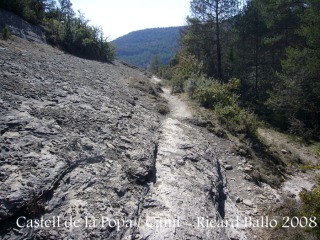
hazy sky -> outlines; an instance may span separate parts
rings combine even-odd
[[[98,25],[102,27],[106,36],[111,40],[128,33],[132,31],[148,28],[178,26],[184,25],[186,17],[189,15],[190,0],[70,0],[73,4],[73,8],[76,12],[79,10],[84,13],[86,18],[89,19],[92,25]]]

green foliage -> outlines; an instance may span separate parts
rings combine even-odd
[[[319,239],[320,235],[320,178],[318,178],[318,185],[310,191],[305,190],[301,191],[299,195],[303,203],[301,215],[307,217],[307,218],[314,217],[317,226],[312,228],[307,228],[307,232],[308,231],[315,234]]]
[[[174,78],[171,82],[171,92],[174,93],[180,93],[184,92],[184,85],[186,81],[185,79],[179,78]]]
[[[193,77],[197,77],[201,75],[202,68],[202,64],[201,62],[199,63],[195,57],[186,53],[182,51],[175,57],[174,64],[172,67],[172,82],[171,80],[172,92],[175,93],[184,92],[185,83],[189,78]]]
[[[11,33],[8,27],[7,26],[3,29],[2,36],[2,37],[5,41],[9,39],[11,35]]]
[[[214,39],[211,37],[214,35],[213,26],[213,22],[203,23],[197,18],[187,18],[188,25],[186,30],[182,33],[181,42],[184,53],[185,51],[189,55],[194,57],[197,61],[202,63],[202,67],[201,71],[208,76],[214,76],[217,70],[216,65],[214,60],[214,45],[215,47]]]
[[[64,49],[73,54],[81,57],[105,62],[108,61],[112,61],[114,58],[114,47],[106,41],[108,40],[104,38],[102,29],[100,28],[89,26],[87,21],[84,17],[80,15],[80,17],[69,19],[62,23],[54,19],[50,19],[47,26],[50,30],[47,35],[49,41],[54,44],[61,45]]]
[[[302,189],[299,195],[301,201],[298,201],[293,198],[285,198],[282,202],[271,207],[270,214],[275,213],[279,216],[278,221],[278,226],[271,233],[270,239],[320,239],[320,179],[318,176],[318,184],[310,190]],[[289,226],[288,228],[282,226]],[[298,227],[291,227],[296,226]]]
[[[33,24],[41,24],[45,14],[46,5],[48,4],[48,0],[13,0],[7,1],[4,0],[0,1],[0,8],[2,8],[15,13],[23,18]]]
[[[193,96],[201,105],[207,108],[212,108],[216,116],[220,123],[224,126],[231,132],[235,134],[245,133],[247,134],[254,135],[258,125],[255,115],[244,109],[239,106],[238,102],[239,96],[234,92],[237,92],[239,88],[239,79],[231,79],[228,84],[223,84],[213,79],[201,80],[202,83],[196,89]]]
[[[36,12],[32,9],[28,7],[26,7],[25,9],[24,7],[23,14],[23,18],[24,18],[31,23],[36,24],[40,23],[40,21],[38,21]]]
[[[170,66],[166,65],[161,65],[158,70],[157,75],[158,76],[163,79],[170,80],[172,79],[172,68],[171,70]]]
[[[59,0],[59,7],[54,0],[11,0],[9,1],[0,1],[0,7],[15,13],[31,23],[44,26],[48,42],[54,45],[58,45],[68,52],[75,55],[85,58],[102,61],[112,61],[114,58],[114,47],[108,43],[100,27],[99,28],[88,25],[89,21],[85,19],[84,15],[79,12],[77,17],[72,8],[72,4],[70,0]]]
[[[232,104],[230,105],[223,106],[222,104],[218,104],[214,109],[216,115],[219,121],[231,132],[235,134],[239,134],[244,133],[254,137],[255,133],[255,132],[259,125],[255,115],[247,110],[244,109],[239,106],[236,102],[232,102]]]
[[[209,26],[203,32],[208,32],[210,36],[214,35],[209,32],[213,32],[216,38],[208,37],[215,43],[215,47],[213,49],[214,53],[209,53],[211,60],[216,59],[216,71],[214,74],[216,78],[223,80],[222,57],[223,52],[222,49],[221,37],[222,35],[222,23],[232,17],[237,13],[238,9],[238,0],[226,0],[222,1],[218,0],[193,0],[190,2],[192,15],[198,20],[194,23],[191,22],[192,25]],[[200,40],[204,43],[208,41],[205,37]],[[206,52],[204,56],[207,56]],[[213,28],[214,31],[210,30]]]
[[[194,0],[190,2],[192,15],[187,18],[188,25],[181,35],[181,49],[175,57],[175,64],[171,65],[173,92],[187,91],[191,97],[196,97],[201,104],[207,107],[218,106],[217,102],[226,100],[219,99],[219,94],[224,97],[225,91],[229,90],[237,95],[236,102],[241,102],[241,106],[250,109],[262,119],[279,129],[301,136],[306,140],[319,139],[320,129],[320,77],[319,73],[320,65],[320,6],[318,0],[304,0],[300,1],[282,0],[277,1],[269,0],[249,0],[242,9],[233,9],[237,4],[231,1],[217,2],[213,0],[208,1]],[[217,78],[222,81],[232,78],[237,78],[235,85],[229,84],[230,89],[226,89],[215,84],[199,86],[199,79],[201,75]],[[228,119],[233,119],[229,116],[247,115],[238,110],[234,104],[229,104],[230,108],[220,107],[216,111]],[[232,8],[226,10],[226,14],[218,15],[214,10],[224,5],[232,4]],[[219,73],[219,64],[221,64],[223,76]],[[219,60],[220,50],[222,61]],[[233,122],[240,122],[239,118]],[[220,17],[225,18],[222,22]],[[229,10],[233,12],[229,14]]]
[[[317,137],[320,132],[319,118],[320,114],[318,110],[320,106],[319,77],[320,58],[319,57],[319,41],[313,41],[320,38],[319,15],[320,13],[319,2],[314,0],[294,1],[280,0],[275,3],[272,1],[264,1],[262,5],[264,20],[268,27],[264,42],[265,46],[265,52],[272,56],[271,68],[275,74],[270,76],[269,83],[270,88],[264,90],[270,94],[268,98],[263,100],[270,111],[269,120],[276,126],[308,139]]]
[[[230,92],[226,86],[226,85],[222,84],[217,81],[212,79],[210,84],[209,86],[203,85],[205,86],[200,86],[195,92],[194,97],[203,107],[210,108],[218,104],[224,107],[228,105],[232,105],[237,99],[239,97],[235,95]]]
[[[241,83],[240,79],[236,78],[231,78],[226,85],[226,87],[229,91],[234,92],[238,92],[240,91]]]
[[[185,80],[184,86],[184,90],[188,95],[190,98],[194,98],[194,96],[197,90],[201,84],[201,82],[206,81],[204,77],[195,77],[197,76],[190,78],[186,81]]]
[[[234,50],[233,57],[233,74],[242,79],[243,84],[245,87],[248,95],[252,92],[257,90],[258,86],[261,85],[266,74],[265,70],[262,66],[266,60],[263,54],[265,50],[265,46],[263,40],[267,33],[267,27],[262,15],[262,7],[260,1],[250,1],[240,14],[236,18],[234,30],[235,30],[234,45],[239,46]]]
[[[308,138],[316,137],[319,133],[319,122],[320,114],[319,110],[320,104],[320,94],[319,89],[320,87],[318,71],[313,71],[314,64],[320,66],[320,62],[314,54],[312,54],[313,50],[306,48],[301,50],[296,48],[287,48],[286,53],[287,58],[282,61],[283,72],[277,75],[278,77],[278,82],[274,86],[266,105],[280,118],[280,124],[289,126],[288,130],[292,133]]]

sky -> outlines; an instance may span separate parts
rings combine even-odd
[[[90,20],[90,24],[96,26],[101,26],[108,40],[113,40],[130,32],[141,29],[162,27],[181,26],[186,24],[186,18],[189,14],[190,6],[190,0],[71,0],[75,13],[79,10],[85,14],[86,19]]]

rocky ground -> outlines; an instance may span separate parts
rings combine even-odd
[[[202,226],[203,219],[209,219],[213,221],[221,221],[222,219],[219,211],[223,209],[223,185],[220,167],[216,157],[216,153],[209,142],[204,135],[198,133],[198,129],[185,121],[188,118],[192,117],[185,103],[178,99],[178,97],[170,95],[169,89],[164,89],[163,97],[167,98],[171,111],[170,115],[162,121],[158,149],[155,178],[146,197],[141,215],[142,223],[138,230],[142,239],[228,239],[224,228],[213,228],[206,225]]]
[[[144,72],[118,62],[109,64],[86,60],[66,54],[45,44],[33,43],[16,38],[9,42],[0,41],[0,231],[0,239],[267,239],[272,228],[266,226],[265,218],[266,211],[283,200],[286,191],[298,186],[290,181],[281,189],[275,189],[266,184],[256,184],[249,176],[256,168],[245,154],[235,152],[236,142],[228,139],[222,130],[211,131],[206,128],[207,123],[193,114],[185,103],[167,89],[162,90],[156,86],[161,80],[147,76]],[[159,113],[159,105],[168,107],[170,113],[164,116]]]
[[[127,67],[117,62],[113,64],[105,64],[73,57],[47,45],[31,43],[16,38],[15,43],[0,42],[0,77],[1,81],[0,102],[0,128],[1,132],[0,143],[0,233],[3,239],[23,239],[36,237],[44,239],[88,239],[88,237],[101,238],[130,238],[135,227],[118,230],[109,226],[89,229],[84,227],[70,229],[60,228],[18,228],[15,223],[18,217],[24,216],[28,219],[38,218],[51,219],[59,216],[64,222],[72,217],[82,224],[86,218],[102,217],[134,220],[138,216],[143,198],[148,190],[148,185],[153,175],[160,124],[159,114],[155,110],[157,94],[150,84],[148,79],[142,72]]]

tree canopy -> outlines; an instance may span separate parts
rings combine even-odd
[[[102,61],[112,61],[114,57],[114,47],[107,41],[101,28],[89,25],[89,22],[80,11],[77,15],[72,8],[72,4],[70,0],[60,0],[57,2],[54,0],[0,0],[0,8],[13,12],[26,20],[30,23],[43,26],[46,31],[47,38],[50,43],[54,45],[58,45],[68,52],[75,55],[85,58]]]
[[[245,2],[241,1],[201,0],[192,0],[190,4],[191,8],[191,14],[187,19],[188,24],[180,39],[181,49],[171,64],[172,77],[180,89],[182,82],[195,75],[202,75],[215,78],[222,82],[227,83],[229,79],[238,78],[240,82],[238,103],[257,114],[261,118],[279,129],[303,136],[307,139],[313,138],[318,140],[320,133],[320,21],[320,2],[316,0],[303,0],[299,1],[285,0],[274,1],[270,0],[249,0]],[[186,59],[195,59],[189,67],[185,67]],[[197,69],[195,73],[187,71],[183,73],[177,69]],[[198,67],[194,68],[195,63]]]

